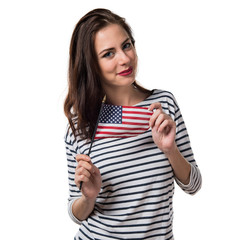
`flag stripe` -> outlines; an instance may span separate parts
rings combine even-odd
[[[115,138],[117,137],[113,135],[110,135],[106,136],[96,136],[95,139],[99,139],[108,138]],[[119,138],[126,138],[136,136],[136,133],[135,135],[130,135],[122,136]]]
[[[143,126],[143,124],[142,123],[132,122],[122,122],[122,124],[134,125]]]
[[[133,109],[137,110],[138,109],[143,111],[144,110],[148,110],[148,107],[144,107],[130,106],[123,106],[123,108],[128,109]]]
[[[145,121],[149,120],[149,116],[148,118],[138,117],[137,117],[124,116],[121,118],[125,119],[129,119],[140,120],[147,120]]]
[[[136,128],[124,127],[119,127],[115,126],[117,127],[105,126],[98,126],[98,129],[112,129],[127,130],[136,130],[136,129],[140,130],[144,130],[148,129],[148,127],[144,128],[140,128],[137,126]]]
[[[148,112],[144,112],[130,111],[124,111],[123,109],[122,113],[125,114],[137,114],[148,115],[152,115],[152,113]]]
[[[105,131],[100,131],[102,132],[96,132],[100,134],[105,134],[103,135],[107,134],[112,135],[110,134],[115,135],[122,135],[126,134],[126,132],[119,132]],[[134,136],[143,133],[141,132],[131,132],[133,133],[129,132],[128,133],[129,134],[133,134]]]

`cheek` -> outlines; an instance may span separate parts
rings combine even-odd
[[[138,55],[137,57],[136,51],[132,51],[131,54],[131,56],[130,56],[135,65],[137,65],[138,59]]]
[[[137,68],[138,61],[138,57],[139,56],[135,55],[135,64]]]
[[[114,72],[115,68],[115,64],[113,62],[109,61],[110,62],[101,62],[99,65],[102,72],[102,74],[110,74]]]
[[[135,54],[134,53],[133,60],[135,67],[136,72],[137,71],[138,61],[138,56]]]

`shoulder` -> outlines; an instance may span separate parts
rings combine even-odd
[[[66,127],[64,138],[65,142],[71,145],[73,145],[76,140],[72,130],[69,123],[68,123]]]
[[[74,149],[74,150],[76,153],[80,153],[85,146],[88,145],[88,141],[85,139],[81,138],[80,134],[79,134],[76,136],[75,136],[71,127],[69,123],[68,123],[66,127],[64,138],[65,143],[69,148]]]
[[[172,118],[174,119],[177,112],[179,112],[179,108],[176,100],[174,96],[170,91],[158,89],[154,89],[153,91],[152,89],[152,94],[147,98],[145,103],[147,107],[148,106],[152,104],[157,102],[161,103],[162,108],[165,113],[171,115]]]
[[[73,144],[73,142],[77,141],[76,140],[76,136],[75,136],[73,131],[69,122],[68,121],[66,128],[64,138],[66,143],[67,142]],[[72,123],[76,129],[77,127],[77,117],[73,117],[75,118],[72,118]]]
[[[152,93],[146,100],[147,100],[146,103],[150,104],[155,102],[159,102],[163,104],[169,104],[175,106],[177,106],[177,104],[176,100],[174,96],[170,91],[158,89],[154,89],[153,88]]]

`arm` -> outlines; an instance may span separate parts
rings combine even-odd
[[[190,194],[194,194],[200,189],[201,183],[201,175],[199,170],[193,157],[193,154],[190,145],[190,143],[186,129],[178,107],[174,103],[175,107],[175,116],[173,116],[174,120],[167,114],[163,112],[162,108],[160,103],[154,103],[149,107],[149,111],[150,110],[156,109],[150,120],[150,127],[152,127],[152,131],[153,139],[155,143],[159,148],[166,156],[169,160],[174,172],[176,181],[181,188],[186,192]]]
[[[76,154],[80,151],[79,150],[77,142],[71,131],[69,127],[65,138],[66,151],[68,167],[69,194],[68,211],[70,217],[75,223],[80,224],[82,220],[86,219],[91,213],[94,207],[96,197],[93,195],[91,195],[91,189],[89,193],[89,180],[88,176],[93,176],[93,180],[97,175],[100,180],[96,180],[99,182],[98,186],[101,185],[101,179],[99,170],[92,164],[90,158],[85,155]],[[79,189],[80,181],[83,181],[82,192]]]
[[[88,218],[89,214],[90,215],[94,208],[95,203],[95,199],[90,199],[86,198],[84,195],[80,198],[75,200],[72,206],[72,214],[80,221],[82,221]]]
[[[99,169],[94,165],[93,165],[89,156],[81,154],[77,155],[76,154],[76,159],[78,163],[78,164],[75,171],[75,183],[78,188],[80,187],[80,182],[83,182],[81,191],[82,193],[82,197],[74,201],[72,205],[72,212],[73,214],[77,219],[81,221],[87,219],[93,210],[94,209],[95,201],[101,189],[102,182],[101,177],[101,175]]]
[[[190,163],[182,156],[175,143],[175,146],[173,150],[165,154],[169,161],[173,169],[175,175],[177,179],[179,179],[181,183],[182,183],[185,185],[189,184],[190,180],[191,167]]]
[[[175,141],[176,129],[176,125],[170,116],[164,113],[160,103],[154,103],[150,106],[149,110],[157,109],[152,116],[150,120],[150,127],[152,127],[152,131],[153,139],[155,143],[158,147],[166,156],[169,160],[174,172],[175,176],[184,184],[188,184],[189,182],[191,167],[187,160],[182,156],[177,147]]]

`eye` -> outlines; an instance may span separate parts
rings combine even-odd
[[[132,45],[130,42],[128,42],[123,45],[123,49],[130,49]]]
[[[112,52],[108,52],[104,54],[103,57],[104,58],[108,58],[112,57],[114,53]]]

